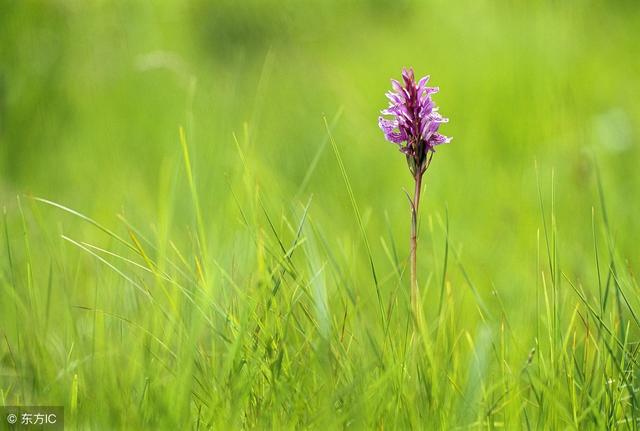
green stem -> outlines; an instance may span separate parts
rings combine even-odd
[[[411,303],[416,319],[418,316],[419,298],[419,294],[417,276],[417,240],[418,218],[418,214],[422,177],[423,173],[421,171],[415,175],[415,188],[413,200],[411,207],[411,232],[410,243],[411,287]]]

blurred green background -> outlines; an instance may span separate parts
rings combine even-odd
[[[310,215],[329,243],[354,262],[353,283],[360,296],[374,300],[367,276],[367,259],[338,166],[327,139],[323,116],[330,123],[360,206],[375,259],[385,277],[390,272],[380,238],[395,238],[401,261],[408,255],[409,211],[402,188],[412,188],[404,157],[384,139],[376,122],[392,78],[399,78],[402,66],[413,66],[417,75],[431,74],[431,82],[442,90],[434,98],[450,122],[441,131],[455,140],[438,149],[425,180],[420,262],[423,283],[434,272],[433,263],[441,261],[444,243],[441,225],[448,213],[451,241],[482,296],[496,289],[523,327],[535,312],[530,304],[535,295],[537,235],[542,226],[536,176],[544,203],[550,210],[553,183],[562,268],[578,280],[593,280],[592,207],[601,219],[596,174],[600,170],[609,219],[618,252],[631,272],[639,271],[640,203],[640,8],[636,1],[380,1],[139,1],[0,1],[0,199],[12,220],[18,216],[16,195],[37,195],[69,206],[111,226],[118,226],[117,214],[123,213],[145,232],[155,232],[157,224],[167,226],[166,239],[187,238],[194,219],[184,173],[178,130],[183,125],[188,140],[211,254],[237,271],[240,284],[253,269],[247,238],[238,208],[260,193],[276,216],[296,210],[312,196]],[[46,208],[42,213],[52,232],[78,230],[78,221]],[[84,229],[82,239],[92,239],[92,230]],[[47,278],[45,268],[35,278]]]
[[[483,1],[429,2],[368,0],[339,2],[255,1],[130,2],[2,1],[0,11],[0,186],[4,201],[21,192],[50,198],[105,220],[123,208],[145,220],[155,220],[163,175],[179,164],[178,126],[185,126],[193,152],[204,212],[214,228],[233,231],[235,224],[226,216],[233,205],[226,179],[241,170],[232,132],[242,141],[263,185],[280,206],[314,195],[313,209],[339,233],[351,230],[354,223],[334,158],[328,146],[321,149],[326,136],[322,118],[341,114],[334,130],[359,201],[368,213],[373,236],[387,211],[399,239],[406,235],[408,214],[402,188],[411,186],[403,157],[383,139],[376,122],[391,77],[399,77],[401,66],[413,66],[419,75],[429,74],[442,91],[435,99],[451,122],[443,129],[455,142],[439,151],[427,177],[424,213],[442,214],[448,205],[453,238],[464,242],[465,252],[485,280],[498,282],[506,273],[498,269],[530,259],[539,218],[534,163],[537,159],[544,194],[549,197],[551,170],[555,170],[558,222],[577,254],[566,257],[580,265],[581,231],[590,226],[591,206],[596,204],[593,160],[599,163],[619,234],[616,238],[630,259],[640,233],[637,216],[640,205],[638,125],[640,110],[640,50],[638,40],[640,10],[635,2],[574,1],[498,2]],[[322,154],[303,190],[300,186],[318,151]]]

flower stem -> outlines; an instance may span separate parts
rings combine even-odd
[[[418,211],[419,207],[422,178],[423,172],[417,172],[414,178],[415,182],[415,188],[413,200],[411,207],[411,232],[410,243],[411,287],[411,303],[416,319],[418,319],[419,301],[420,303],[417,276],[417,239],[418,217]]]

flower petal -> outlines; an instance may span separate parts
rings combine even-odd
[[[405,140],[402,133],[396,131],[398,125],[397,121],[385,119],[382,115],[379,119],[379,127],[383,132],[387,140],[393,143],[400,144]]]

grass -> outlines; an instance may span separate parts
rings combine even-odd
[[[441,2],[311,1],[303,9],[295,2],[243,1],[140,3],[7,2],[0,1],[0,372],[0,403],[63,405],[68,429],[637,429],[640,325],[638,191],[640,59],[636,37],[640,14],[631,2],[539,2],[497,5],[486,1]],[[403,190],[411,186],[404,157],[384,141],[376,122],[390,79],[410,64],[442,89],[435,100],[451,121],[442,131],[455,141],[438,151],[426,175],[420,214],[418,272],[423,320],[413,323],[409,284],[409,210]]]
[[[184,133],[180,133],[188,186],[193,195],[194,227],[187,242],[179,245],[157,234],[169,228],[161,225],[144,234],[120,216],[121,224],[112,228],[64,205],[40,198],[18,197],[19,224],[12,224],[5,210],[4,225],[6,258],[2,275],[4,377],[1,395],[3,404],[58,403],[67,407],[67,422],[77,427],[154,429],[291,428],[575,429],[637,428],[638,303],[634,293],[639,287],[633,275],[619,261],[607,219],[604,193],[600,197],[601,207],[592,210],[594,278],[580,281],[563,270],[552,185],[549,204],[539,188],[540,220],[535,285],[516,288],[536,291],[534,320],[526,321],[508,310],[497,288],[484,298],[467,272],[447,218],[423,220],[422,239],[434,243],[434,263],[423,284],[424,331],[413,326],[405,261],[391,254],[379,263],[378,281],[363,219],[336,142],[330,138],[354,211],[353,225],[361,230],[351,250],[331,247],[325,228],[314,221],[312,200],[297,203],[288,211],[274,216],[269,197],[247,182],[236,211],[246,234],[239,256],[224,256],[200,224],[198,198]],[[104,246],[87,242],[77,233],[53,232],[44,225],[49,218],[68,218],[75,232],[81,224],[102,233]],[[355,278],[353,267],[369,260],[373,277]],[[397,250],[394,238],[389,236],[390,248]],[[449,252],[455,265],[448,269]],[[245,176],[254,178],[248,166]]]

